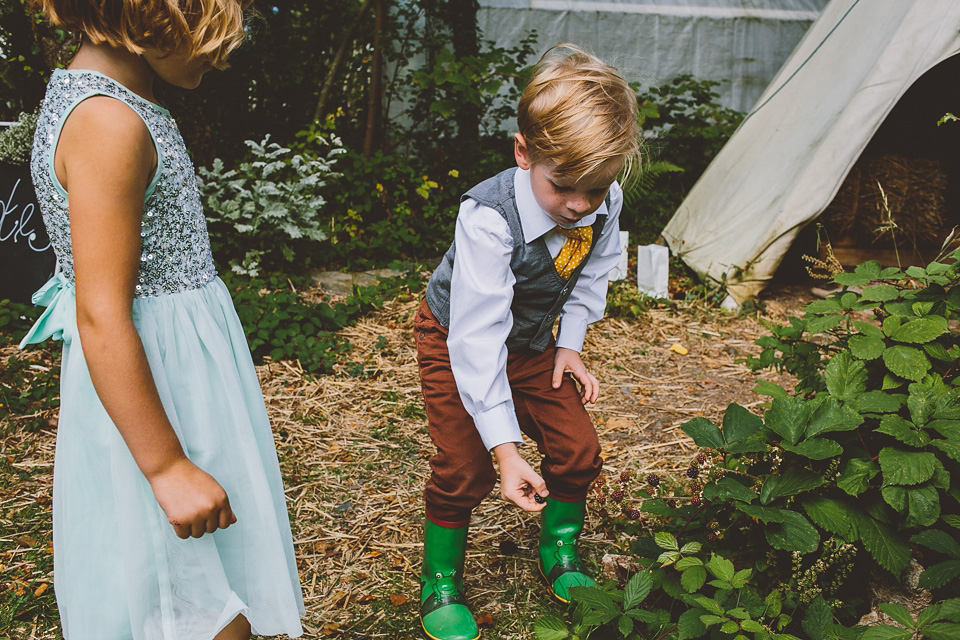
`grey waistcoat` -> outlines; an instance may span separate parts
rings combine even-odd
[[[497,211],[507,221],[513,241],[513,248],[510,265],[516,280],[511,308],[513,325],[506,341],[507,350],[515,351],[527,348],[543,352],[549,344],[554,323],[567,300],[584,266],[590,258],[608,216],[598,214],[593,226],[593,241],[589,251],[568,280],[564,280],[558,273],[542,236],[528,245],[524,239],[514,191],[514,167],[484,181],[471,189],[461,197],[461,201],[468,198]],[[449,327],[450,309],[450,286],[456,247],[453,242],[430,279],[426,293],[426,297],[431,310],[442,326]],[[609,194],[605,202],[609,211],[610,201]]]

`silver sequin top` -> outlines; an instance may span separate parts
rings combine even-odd
[[[115,81],[97,72],[82,70],[56,70],[51,77],[36,128],[31,168],[36,193],[45,225],[55,251],[61,273],[68,283],[75,284],[67,194],[54,176],[53,155],[64,119],[81,100],[94,95],[111,96],[127,104],[143,119],[153,139],[158,155],[158,170],[147,190],[141,220],[141,254],[136,297],[163,295],[200,287],[217,277],[210,249],[209,240],[193,167],[177,125],[167,110],[138,96]]]

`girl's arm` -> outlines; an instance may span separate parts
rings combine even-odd
[[[156,166],[156,154],[150,134],[141,118],[122,102],[101,95],[85,100],[73,110],[63,128],[55,157],[55,169],[60,182],[68,191],[76,285],[78,331],[91,378],[99,397],[179,537],[199,537],[236,521],[225,492],[214,479],[188,460],[164,411],[131,313],[140,256],[140,232],[144,195]]]

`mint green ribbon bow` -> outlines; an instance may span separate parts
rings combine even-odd
[[[45,306],[46,310],[40,316],[19,344],[22,350],[26,345],[40,343],[50,338],[61,340],[67,345],[71,342],[76,321],[76,301],[72,291],[72,287],[58,271],[32,297],[33,304],[39,306]]]

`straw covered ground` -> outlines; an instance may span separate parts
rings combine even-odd
[[[306,603],[305,638],[418,638],[417,595],[422,529],[422,491],[432,451],[420,395],[411,325],[417,299],[389,301],[383,309],[343,332],[353,345],[352,357],[329,376],[306,377],[294,362],[273,362],[258,368],[281,460]],[[768,294],[762,311],[743,317],[694,304],[653,310],[636,319],[608,318],[591,328],[584,354],[587,365],[601,381],[601,399],[589,408],[601,437],[606,472],[675,472],[687,467],[695,449],[679,426],[696,415],[718,420],[730,401],[757,410],[763,399],[751,392],[756,380],[741,359],[760,350],[752,342],[765,333],[760,318],[777,321],[798,313],[808,295],[800,288],[783,288]],[[0,638],[59,639],[52,583],[50,500],[56,417],[56,402],[31,415],[14,415],[0,422]],[[494,493],[475,512],[466,568],[468,595],[487,638],[532,638],[533,621],[555,608],[537,581],[535,558],[538,518],[503,503]],[[591,509],[583,547],[591,561],[626,549],[627,540],[610,538],[613,528]],[[24,376],[48,376],[57,359],[55,350],[33,350]],[[6,368],[12,357],[22,358],[10,344],[0,347],[0,360]],[[536,450],[529,442],[522,450],[534,461]],[[776,380],[778,374],[767,372],[762,377]]]

